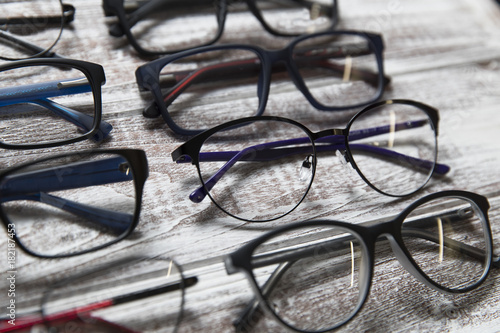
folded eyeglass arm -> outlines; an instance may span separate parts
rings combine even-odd
[[[277,264],[278,266],[264,283],[262,289],[263,297],[267,298],[287,270],[292,267],[295,262],[303,258],[312,257],[318,253],[318,248],[322,246],[327,246],[328,252],[339,251],[349,248],[349,242],[355,239],[353,236],[341,236],[339,238],[308,246],[304,248],[295,250],[286,250],[268,255],[262,255],[256,260],[252,260],[252,268],[259,268]],[[259,308],[261,301],[254,296],[237,319],[233,323],[237,332],[246,331],[252,323],[251,319]],[[484,260],[485,256],[484,251],[472,246],[444,236],[443,241],[443,245],[455,251],[464,253],[475,259]],[[440,239],[434,234],[418,228],[406,228],[402,230],[402,235],[427,240],[437,244],[440,244]],[[459,220],[467,217],[467,213],[463,209],[459,209],[438,217],[444,219]],[[426,217],[409,222],[404,224],[421,227],[436,222],[436,218],[432,217]],[[225,261],[226,269],[228,274],[235,274],[237,271],[232,264],[231,256],[226,256]],[[493,261],[493,265],[500,268],[498,257],[497,262]]]
[[[75,163],[57,167],[53,167],[6,176],[0,183],[0,203],[19,200],[27,200],[40,202],[74,214],[84,218],[91,222],[108,228],[113,232],[120,234],[127,230],[131,225],[133,214],[122,213],[90,206],[54,196],[45,192],[68,190],[133,180],[132,172],[127,161],[121,157],[111,157],[105,159]]]
[[[0,114],[4,111],[1,107],[5,106],[16,105],[16,110],[12,110],[13,113],[22,112],[23,104],[37,104],[51,111],[58,116],[75,125],[80,128],[85,132],[89,132],[93,128],[95,119],[93,117],[72,109],[50,100],[47,98],[92,92],[92,89],[86,77],[73,79],[50,81],[46,82],[12,87],[0,88],[0,110]],[[98,132],[91,138],[95,141],[100,141],[107,137],[112,129],[112,125],[102,120],[98,127]]]
[[[228,161],[204,183],[206,184],[198,188],[190,194],[190,200],[196,203],[200,202],[207,196],[207,190],[210,191],[226,172],[239,161],[253,161],[257,162],[277,160],[281,158],[298,154],[313,154],[311,146],[299,146],[286,148],[286,146],[305,144],[310,144],[310,138],[305,137],[295,139],[285,140],[261,144],[246,148],[241,151],[211,152],[201,152],[199,155],[199,162],[214,161]],[[434,168],[435,173],[441,175],[448,173],[450,169],[449,166],[405,155],[385,148],[364,144],[353,144],[349,144],[350,149],[373,155],[375,157],[401,164],[410,168],[419,168],[427,170]],[[316,151],[319,152],[341,150],[345,150],[345,137],[342,135],[327,135],[316,140]],[[352,141],[368,137],[390,132],[391,126],[381,126],[372,128],[349,132],[349,140]],[[423,126],[427,124],[427,120],[421,120],[396,124],[393,130],[398,131]],[[189,156],[183,155],[179,156],[180,152],[177,150],[172,153],[173,160],[178,163],[187,163],[192,162]]]

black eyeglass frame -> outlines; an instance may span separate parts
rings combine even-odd
[[[122,240],[131,234],[138,224],[142,202],[143,189],[149,174],[148,164],[145,151],[137,149],[108,149],[104,150],[96,150],[77,152],[64,154],[60,154],[18,165],[0,172],[0,185],[5,178],[19,170],[28,167],[32,165],[66,157],[79,156],[88,157],[109,154],[120,156],[126,159],[131,165],[131,170],[133,177],[135,192],[135,208],[132,222],[128,229],[115,239],[104,244],[85,250],[68,254],[54,255],[45,255],[34,252],[24,246],[15,233],[13,238],[16,243],[25,253],[35,257],[48,259],[57,258],[63,258],[76,256],[96,251],[114,244]],[[2,203],[0,205],[0,217],[7,231],[9,230],[8,225],[12,224],[3,209]]]
[[[375,262],[375,245],[378,238],[382,236],[389,240],[394,253],[402,266],[421,282],[428,287],[439,292],[451,295],[470,291],[480,286],[488,276],[491,266],[500,267],[500,258],[493,258],[493,240],[488,215],[489,203],[486,197],[471,192],[455,190],[451,190],[430,194],[414,202],[392,220],[378,223],[355,224],[344,222],[328,220],[318,220],[298,222],[277,228],[251,241],[224,258],[227,273],[232,274],[242,271],[246,276],[260,304],[280,323],[293,330],[301,332],[312,332],[299,330],[290,326],[273,311],[272,305],[267,302],[252,271],[252,255],[256,248],[277,235],[296,229],[307,227],[333,226],[341,228],[355,234],[361,242],[364,259],[364,268],[367,282],[361,291],[364,295],[358,299],[358,304],[349,318],[334,326],[324,330],[314,332],[326,332],[340,327],[348,322],[356,316],[364,305],[369,294],[372,282]],[[447,197],[465,199],[478,207],[482,216],[487,251],[486,266],[480,279],[474,284],[459,290],[447,288],[439,285],[430,279],[415,262],[404,244],[401,231],[401,227],[406,217],[416,208],[433,200]]]
[[[129,14],[124,5],[125,0],[103,0],[103,9],[106,16],[116,16],[119,21],[110,28],[110,35],[117,37],[126,36],[129,42],[138,53],[145,56],[154,56],[177,53],[183,51],[188,50],[193,48],[175,49],[177,50],[153,51],[147,50],[140,46],[136,39],[132,34],[130,25],[128,21],[128,15],[133,24],[141,19],[141,15],[151,9],[145,7],[152,3],[152,9],[154,9],[156,4],[165,0],[152,0],[143,7],[139,7],[136,11]],[[214,13],[216,15],[218,24],[218,30],[214,38],[208,42],[200,44],[194,47],[201,47],[213,44],[219,40],[222,35],[228,11],[228,4],[232,0],[214,0],[217,5],[218,12]],[[258,20],[267,32],[276,36],[283,37],[292,37],[300,35],[283,33],[275,30],[266,23],[255,3],[255,0],[244,0],[247,4],[250,11]],[[338,7],[337,0],[332,0],[333,4],[332,11],[333,14],[331,26],[325,29],[325,31],[332,30],[338,22]]]
[[[153,95],[155,109],[151,110],[151,106],[145,109],[144,116],[151,118],[161,114],[168,126],[177,134],[189,136],[200,134],[204,130],[190,130],[179,127],[170,116],[162,96],[160,81],[160,71],[168,64],[179,59],[201,53],[223,50],[236,49],[245,50],[255,53],[261,61],[262,77],[261,86],[259,90],[259,106],[254,116],[261,116],[264,112],[269,96],[272,72],[272,65],[280,61],[284,62],[286,69],[295,85],[313,107],[322,111],[341,111],[368,105],[378,100],[391,80],[384,75],[383,55],[384,45],[381,35],[368,32],[356,31],[331,31],[300,36],[289,43],[288,47],[278,50],[266,50],[257,46],[242,44],[230,44],[201,47],[178,53],[158,59],[138,67],[136,71],[136,80],[140,91],[150,90]],[[314,98],[301,76],[300,72],[293,58],[293,51],[296,45],[308,39],[322,37],[328,35],[341,35],[358,36],[367,40],[370,49],[374,51],[378,69],[377,82],[378,90],[373,97],[365,102],[344,107],[331,107],[323,105]]]
[[[38,59],[27,59],[10,62],[0,66],[0,77],[3,71],[11,70],[24,67],[47,66],[57,67],[58,66],[76,69],[84,73],[88,80],[92,90],[94,102],[94,121],[92,129],[78,137],[70,139],[46,143],[22,145],[10,144],[4,143],[0,141],[0,148],[9,149],[30,149],[56,147],[82,141],[90,138],[98,132],[102,117],[102,95],[101,86],[105,84],[106,80],[104,70],[101,65],[89,62],[64,58],[42,58]]]
[[[217,207],[227,214],[237,219],[252,222],[267,222],[281,218],[287,215],[293,211],[300,205],[307,195],[312,185],[314,180],[317,161],[317,152],[315,141],[323,137],[331,135],[343,135],[346,155],[346,161],[350,162],[352,166],[364,181],[373,189],[379,193],[392,197],[403,197],[411,195],[417,192],[425,186],[436,171],[437,170],[442,174],[449,172],[449,167],[445,165],[439,165],[439,170],[437,165],[438,147],[437,140],[438,134],[439,114],[438,110],[428,105],[413,100],[397,99],[391,100],[383,101],[372,104],[360,111],[352,118],[344,129],[329,129],[316,132],[313,132],[302,124],[291,119],[273,116],[263,116],[242,118],[219,125],[203,132],[192,138],[180,146],[171,153],[172,160],[177,163],[182,162],[187,158],[196,166],[199,178],[202,184],[205,193]],[[312,144],[311,179],[308,187],[301,199],[293,208],[283,215],[267,220],[247,220],[232,214],[219,205],[217,201],[211,196],[210,191],[206,186],[200,167],[199,155],[204,142],[215,133],[240,126],[253,121],[280,121],[294,125],[303,130],[308,136]],[[395,195],[386,193],[374,186],[363,174],[357,165],[349,147],[349,132],[352,125],[357,118],[374,109],[384,105],[392,104],[397,103],[415,106],[422,110],[428,115],[435,134],[436,149],[434,159],[434,164],[427,180],[418,188],[413,192],[402,195]]]

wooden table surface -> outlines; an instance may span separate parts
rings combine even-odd
[[[402,98],[419,100],[440,110],[439,161],[450,165],[452,170],[448,176],[431,180],[424,190],[409,198],[398,200],[380,195],[371,189],[355,174],[343,168],[334,155],[319,163],[314,184],[304,203],[290,215],[273,223],[259,224],[245,223],[226,216],[209,201],[194,205],[188,198],[191,187],[184,185],[198,182],[196,170],[193,165],[175,165],[169,154],[186,139],[173,134],[161,119],[145,119],[141,110],[152,100],[149,92],[138,92],[133,71],[148,60],[138,56],[125,40],[108,36],[107,25],[112,19],[104,18],[100,0],[70,1],[76,8],[76,17],[70,28],[65,29],[55,51],[66,57],[99,63],[104,66],[107,81],[103,88],[103,118],[114,126],[111,138],[98,148],[141,148],[146,151],[150,167],[150,175],[145,188],[140,224],[132,237],[101,251],[69,259],[43,260],[18,252],[17,258],[19,301],[26,309],[35,304],[44,289],[53,282],[110,260],[132,254],[148,256],[167,255],[182,265],[187,275],[198,275],[199,283],[186,291],[184,316],[179,332],[229,332],[233,330],[231,323],[250,298],[251,290],[243,274],[227,276],[221,257],[273,227],[295,221],[316,218],[327,218],[357,223],[397,213],[413,201],[425,194],[447,189],[464,189],[487,196],[491,203],[490,218],[493,230],[495,253],[500,254],[500,8],[494,0],[386,1],[340,0],[340,28],[368,30],[382,33],[385,41],[385,68],[392,81],[383,99]],[[459,296],[444,296],[427,288],[401,268],[394,256],[377,260],[370,296],[361,312],[340,331],[394,332],[399,331],[458,332],[463,331],[500,332],[500,271],[493,269],[485,284],[475,291]],[[272,90],[266,113],[297,119],[316,131],[320,129],[332,114],[315,111],[290,83],[290,89]],[[241,27],[229,17],[224,41],[247,41],[269,45],[283,44],[283,40],[271,37],[257,25]],[[81,142],[60,148],[27,151],[3,150],[0,154],[1,166],[13,165],[55,152],[97,148],[93,142]],[[255,327],[255,332],[282,331],[268,314]],[[3,274],[0,284],[2,312],[6,288]],[[343,114],[340,125],[344,125],[355,110]],[[6,244],[1,237],[0,252],[6,253]]]

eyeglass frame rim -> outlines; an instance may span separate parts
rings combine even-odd
[[[119,236],[113,240],[89,249],[77,252],[55,255],[46,255],[40,254],[27,248],[14,231],[14,238],[16,246],[18,246],[27,254],[35,257],[45,259],[64,258],[76,256],[96,251],[114,244],[128,237],[138,225],[142,202],[143,190],[147,179],[149,175],[148,163],[146,153],[140,149],[100,149],[98,150],[88,150],[79,152],[63,153],[23,163],[4,170],[0,170],[0,185],[4,178],[17,171],[23,169],[32,165],[58,159],[82,155],[84,157],[103,155],[107,154],[117,155],[125,158],[127,162],[131,163],[132,169],[135,192],[135,206],[133,219],[131,225]],[[2,202],[0,205],[0,218],[7,232],[9,224],[16,224],[11,222],[4,210]]]
[[[191,157],[191,164],[195,165],[197,169],[199,179],[206,193],[214,204],[222,211],[226,214],[239,220],[258,223],[273,221],[284,217],[292,212],[300,205],[307,195],[314,181],[315,174],[317,163],[317,157],[315,141],[326,131],[336,135],[340,134],[344,136],[344,143],[349,160],[352,166],[364,181],[368,185],[377,192],[390,197],[407,197],[421,190],[429,181],[432,177],[436,169],[438,154],[438,134],[439,114],[438,110],[428,105],[413,100],[399,99],[392,99],[371,104],[363,109],[353,116],[344,129],[330,129],[313,132],[304,125],[294,120],[287,118],[275,116],[257,116],[242,118],[227,122],[214,127],[199,134],[193,137],[175,149],[171,154],[173,162],[176,162],[184,156]],[[232,214],[222,207],[219,204],[212,196],[210,191],[206,186],[200,167],[199,156],[202,147],[206,140],[214,134],[222,130],[236,126],[243,123],[258,121],[275,121],[287,123],[296,126],[304,131],[311,141],[313,154],[311,177],[308,188],[298,203],[290,210],[284,214],[274,218],[265,220],[251,220]],[[371,182],[367,180],[357,165],[350,150],[349,141],[349,131],[354,121],[360,116],[378,107],[395,103],[415,106],[427,114],[434,130],[434,138],[436,146],[434,157],[434,165],[427,178],[420,187],[411,192],[400,195],[388,194],[375,187]]]
[[[498,266],[493,261],[493,239],[488,212],[490,205],[488,199],[481,195],[471,192],[459,190],[447,190],[429,194],[415,201],[407,207],[393,219],[366,226],[359,224],[333,220],[312,220],[293,223],[278,227],[252,240],[224,257],[227,274],[233,274],[239,272],[244,273],[251,286],[255,295],[266,311],[270,313],[278,322],[295,331],[308,333],[315,332],[326,332],[341,327],[353,319],[363,307],[369,295],[373,281],[373,274],[375,263],[375,250],[377,238],[385,235],[390,242],[392,252],[404,269],[420,282],[429,288],[444,294],[453,295],[464,293],[476,289],[486,280],[492,266]],[[301,330],[291,326],[275,313],[263,294],[252,271],[251,258],[256,248],[277,235],[296,229],[311,227],[324,226],[339,227],[355,234],[362,242],[363,254],[367,254],[365,265],[367,282],[365,286],[360,286],[360,294],[364,291],[350,317],[332,327],[326,329],[310,331],[306,330]],[[427,276],[413,258],[404,244],[401,233],[401,227],[408,215],[420,206],[433,200],[446,197],[450,198],[465,199],[478,207],[482,216],[481,222],[483,226],[487,256],[481,278],[475,284],[459,290],[452,289],[440,286]],[[408,260],[407,266],[399,258],[396,250],[403,250],[403,259]],[[392,231],[389,235],[384,229],[388,229],[392,226]],[[393,241],[400,249],[392,248]]]
[[[231,49],[247,50],[258,56],[261,62],[262,87],[259,97],[259,105],[253,116],[260,116],[264,113],[269,97],[273,64],[277,62],[276,55],[285,59],[285,65],[291,81],[313,107],[321,111],[342,111],[370,105],[380,99],[387,85],[385,78],[383,55],[384,49],[384,42],[381,34],[364,31],[348,30],[337,30],[299,36],[288,43],[286,47],[276,50],[269,50],[255,45],[243,44],[227,44],[206,46],[188,50],[163,57],[142,65],[137,68],[135,73],[136,81],[140,91],[150,91],[153,95],[153,102],[169,127],[177,134],[189,136],[198,134],[207,129],[195,130],[182,128],[173,121],[163,101],[160,85],[160,73],[165,66],[176,60],[202,53]],[[346,35],[362,37],[367,40],[375,56],[378,69],[378,90],[371,99],[365,102],[343,107],[329,107],[320,103],[313,97],[293,59],[293,51],[296,45],[305,40],[322,37],[326,35]]]
[[[9,149],[20,149],[24,150],[31,149],[46,148],[62,146],[89,139],[97,133],[102,119],[102,91],[101,86],[106,83],[104,69],[101,65],[94,63],[85,61],[63,58],[37,58],[35,59],[26,59],[13,61],[6,64],[0,65],[0,75],[5,71],[19,69],[17,68],[42,66],[55,67],[61,65],[80,70],[88,79],[92,90],[94,102],[94,122],[92,130],[80,136],[75,138],[58,141],[36,144],[23,145],[9,144],[0,141],[0,148]]]
[[[120,26],[122,34],[126,35],[128,41],[139,54],[145,56],[160,56],[182,52],[196,48],[208,46],[217,42],[221,37],[223,33],[228,12],[228,5],[227,0],[216,0],[219,7],[219,11],[214,13],[217,19],[218,26],[218,30],[213,39],[205,43],[188,48],[183,48],[170,51],[153,51],[147,50],[141,46],[135,37],[134,37],[127,21],[127,14],[124,5],[125,0],[103,0],[103,9],[106,16],[116,16],[118,20],[117,24]],[[267,32],[275,36],[282,37],[294,37],[302,35],[300,34],[291,34],[281,33],[273,29],[265,21],[255,3],[256,0],[243,0],[247,3],[250,12],[254,15]],[[332,31],[339,21],[339,17],[338,0],[333,0],[333,11],[332,24],[326,29],[321,32]]]

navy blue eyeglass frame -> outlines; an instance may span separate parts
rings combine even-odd
[[[68,85],[68,88],[60,88],[60,82],[54,81],[49,81],[32,85],[16,87],[0,88],[0,106],[29,102],[44,103],[45,106],[59,116],[81,128],[84,132],[80,137],[64,140],[46,143],[21,145],[13,144],[8,144],[0,141],[0,148],[11,149],[26,149],[45,148],[59,146],[73,143],[88,139],[92,139],[95,141],[100,141],[107,137],[112,128],[110,124],[102,120],[102,107],[101,86],[105,84],[106,80],[103,67],[97,64],[78,60],[53,58],[43,58],[39,59],[31,59],[15,61],[0,66],[0,80],[4,71],[26,67],[47,66],[76,69],[85,74],[87,80],[86,84],[72,85]],[[59,105],[52,102],[45,98],[81,92],[88,92],[89,86],[92,92],[94,101],[94,116],[93,118],[79,112]]]
[[[125,0],[103,0],[103,9],[106,16],[118,16],[118,23],[113,24],[110,28],[109,33],[115,37],[120,37],[126,35],[129,42],[138,53],[147,56],[155,56],[175,53],[187,50],[192,48],[172,50],[156,51],[147,50],[140,46],[136,39],[131,32],[131,28],[146,15],[158,9],[163,5],[164,0],[156,0],[144,1],[144,4],[132,9],[126,9],[124,5]],[[210,45],[219,40],[223,33],[225,22],[228,12],[228,6],[233,0],[179,0],[179,3],[172,2],[168,5],[173,7],[190,2],[195,4],[204,3],[212,1],[217,7],[217,13],[214,9],[214,14],[217,18],[218,26],[218,30],[213,39],[207,43],[203,43],[195,47],[198,47]],[[248,6],[250,11],[259,21],[266,31],[274,35],[284,37],[288,37],[299,36],[296,34],[288,34],[277,31],[267,24],[264,19],[255,3],[255,0],[243,0]],[[324,30],[331,30],[338,22],[338,7],[337,0],[332,0],[332,25]],[[288,0],[292,2],[298,0]]]
[[[146,155],[144,151],[135,149],[112,149],[108,150],[84,151],[75,153],[61,154],[18,165],[0,172],[0,217],[8,233],[13,233],[13,238],[18,246],[29,255],[41,258],[61,258],[79,255],[98,250],[116,243],[130,235],[138,224],[141,207],[143,188],[149,173]],[[14,225],[4,212],[2,203],[14,200],[39,200],[42,194],[50,198],[44,202],[48,204],[55,204],[59,208],[77,215],[92,217],[94,223],[108,228],[118,234],[115,239],[104,244],[85,250],[68,254],[52,255],[44,255],[32,251],[23,244],[9,226]],[[75,202],[64,200],[64,206],[58,205],[58,198],[44,193],[51,191],[64,190],[111,183],[123,181],[134,179],[135,197],[135,210],[133,215],[109,211],[88,206]],[[32,165],[72,156],[87,158],[106,154],[123,157],[119,162],[114,158],[86,162],[78,164],[71,164],[70,173],[64,173],[65,180],[64,185],[53,177],[58,177],[57,171],[62,167],[44,169],[31,172],[16,174],[16,172]],[[89,178],[89,172],[96,175]],[[127,165],[122,167],[125,160]],[[117,168],[115,163],[119,163]]]
[[[209,46],[188,50],[158,59],[137,68],[136,73],[136,78],[138,86],[141,91],[149,90],[153,94],[154,102],[144,110],[143,116],[151,118],[161,115],[169,127],[177,134],[190,136],[198,134],[207,129],[196,130],[184,129],[177,125],[170,116],[160,88],[160,71],[168,64],[179,59],[201,53],[214,51],[236,49],[247,50],[254,53],[260,58],[262,71],[258,89],[259,99],[259,107],[255,112],[254,116],[262,115],[266,107],[270,88],[273,65],[283,61],[287,71],[296,87],[315,108],[322,111],[338,111],[365,106],[377,101],[382,95],[386,85],[390,82],[389,78],[384,76],[383,55],[384,45],[381,35],[367,32],[355,31],[331,31],[301,36],[295,39],[284,49],[269,51],[256,46],[241,44],[233,44]],[[341,35],[358,36],[366,39],[370,48],[375,53],[378,69],[376,78],[378,90],[372,98],[363,103],[341,107],[331,107],[321,104],[313,97],[301,76],[293,57],[294,47],[305,40],[330,35],[330,36]]]
[[[443,293],[454,294],[468,292],[480,286],[488,276],[491,266],[500,268],[500,257],[495,257],[493,250],[493,239],[488,214],[490,205],[486,197],[474,193],[465,191],[452,190],[434,193],[426,196],[414,202],[393,219],[388,221],[374,223],[370,222],[358,224],[328,220],[321,220],[298,222],[277,228],[253,240],[225,257],[225,263],[227,274],[233,274],[239,272],[245,273],[256,296],[234,324],[239,332],[249,325],[256,309],[261,305],[280,323],[293,330],[300,332],[306,332],[290,326],[273,311],[272,304],[266,303],[266,297],[258,286],[257,280],[252,272],[253,268],[252,259],[253,253],[259,246],[277,235],[295,229],[307,227],[334,226],[349,230],[360,237],[367,260],[364,264],[366,285],[363,290],[363,296],[359,300],[357,306],[350,317],[335,326],[317,332],[324,332],[333,330],[347,323],[357,315],[366,301],[371,287],[375,262],[375,244],[381,236],[388,239],[398,260],[411,274],[428,287]],[[440,285],[428,277],[416,263],[404,244],[402,237],[401,226],[407,216],[418,207],[433,200],[447,197],[465,199],[478,207],[483,218],[483,224],[487,249],[487,265],[481,278],[474,284],[461,289],[451,289]],[[271,292],[288,266],[275,270],[266,283],[269,287],[267,294]],[[461,250],[474,256],[482,255],[474,253],[475,248],[456,241],[455,245]],[[299,254],[295,259],[292,254],[287,256],[287,264],[301,258]]]

